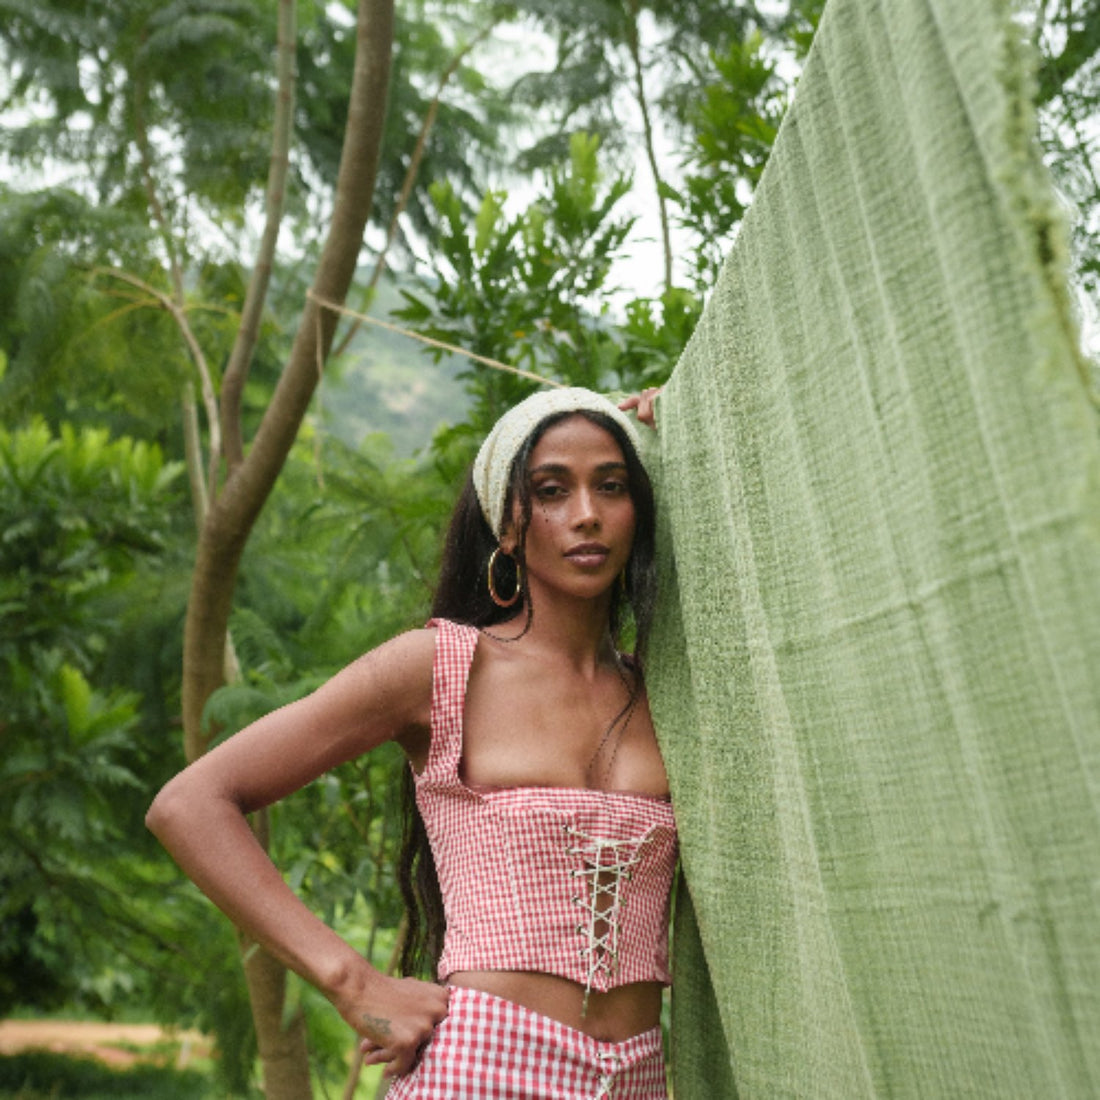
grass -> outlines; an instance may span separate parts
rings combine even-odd
[[[180,1069],[168,1064],[140,1064],[125,1068],[111,1067],[93,1058],[39,1051],[0,1056],[0,1100],[158,1100],[224,1100],[224,1094],[216,1085],[209,1067]],[[374,1097],[382,1067],[366,1067],[355,1093],[357,1100],[370,1100]],[[330,1083],[327,1088],[317,1085],[316,1096],[337,1096],[341,1090]],[[151,1048],[143,1047],[139,1051],[147,1057]]]
[[[0,1058],[0,1100],[122,1100],[130,1097],[151,1100],[212,1100],[216,1094],[209,1076],[198,1070],[149,1065],[140,1065],[124,1069],[112,1069],[95,1060],[41,1052],[27,1052]]]

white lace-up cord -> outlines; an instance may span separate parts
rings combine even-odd
[[[640,837],[621,840],[592,836],[568,825],[566,831],[573,841],[566,854],[581,857],[585,866],[571,870],[571,877],[582,879],[582,892],[573,896],[573,904],[579,907],[586,916],[586,923],[577,926],[577,932],[586,938],[580,953],[586,960],[587,972],[581,1017],[586,1015],[589,997],[596,975],[601,972],[610,978],[615,974],[618,963],[618,944],[622,910],[625,906],[624,887],[640,857],[642,848],[650,839],[652,828]],[[601,923],[604,930],[596,931]]]
[[[608,1100],[612,1097],[616,1074],[620,1071],[619,1060],[616,1054],[599,1052],[596,1057],[602,1062],[606,1059],[610,1061],[610,1066],[599,1070],[600,1076],[598,1089],[591,1100]]]

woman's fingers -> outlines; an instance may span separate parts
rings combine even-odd
[[[383,1074],[384,1077],[395,1077],[411,1072],[415,1067],[427,1043],[427,1041],[414,1048],[404,1052],[393,1058],[389,1063]]]
[[[425,1041],[416,1046],[404,1049],[392,1050],[387,1047],[380,1047],[367,1041],[361,1044],[362,1062],[366,1065],[387,1065],[383,1075],[388,1078],[405,1074],[412,1071],[416,1066],[431,1039],[430,1035]]]
[[[414,1047],[403,1049],[392,1049],[387,1046],[381,1046],[366,1039],[360,1044],[361,1060],[364,1065],[386,1065],[385,1077],[397,1076],[411,1071],[415,1067],[430,1039],[429,1035],[429,1039]]]
[[[384,1064],[392,1060],[394,1054],[386,1048],[373,1043],[365,1039],[360,1045],[361,1059],[364,1065]]]
[[[661,387],[651,387],[644,390],[639,394],[629,396],[620,403],[618,407],[625,412],[634,408],[638,421],[655,429],[655,416],[654,401],[661,391]]]
[[[386,979],[381,982],[369,1012],[357,1012],[358,1029],[363,1037],[360,1046],[363,1064],[386,1065],[385,1076],[390,1077],[410,1072],[433,1035],[436,1026],[448,1013],[449,990],[431,983],[410,979]]]

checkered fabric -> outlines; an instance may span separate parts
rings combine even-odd
[[[517,1004],[478,990],[456,987],[451,990],[449,1014],[439,1025],[412,1073],[396,1078],[387,1094],[387,1100],[667,1100],[661,1029],[655,1028],[621,1042],[603,1042]]]
[[[417,801],[430,839],[444,902],[447,933],[438,972],[441,981],[458,970],[538,971],[558,975],[600,992],[636,981],[670,982],[667,945],[669,893],[677,856],[676,826],[668,801],[634,794],[563,787],[517,787],[478,792],[466,786],[459,777],[465,687],[478,637],[477,629],[435,619],[437,630],[429,758],[417,782]]]

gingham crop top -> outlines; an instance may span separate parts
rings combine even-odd
[[[431,711],[431,741],[427,763],[416,781],[416,796],[434,857],[444,904],[447,931],[437,973],[441,981],[459,970],[539,971],[570,979],[597,993],[640,980],[668,983],[668,906],[677,853],[676,827],[670,803],[658,797],[569,787],[540,786],[474,790],[460,779],[466,684],[479,634],[475,628],[433,619],[437,630]]]

